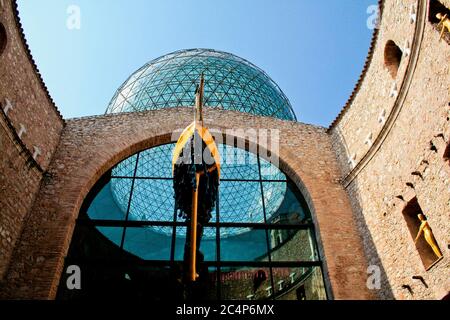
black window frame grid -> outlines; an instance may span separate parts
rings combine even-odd
[[[221,300],[221,269],[228,267],[268,268],[270,273],[269,279],[272,289],[272,293],[268,299],[276,299],[273,268],[310,268],[319,267],[322,275],[323,289],[328,300],[329,296],[323,270],[323,263],[320,257],[319,248],[316,236],[314,223],[312,221],[309,208],[302,194],[291,180],[286,175],[286,179],[263,179],[261,173],[261,166],[260,157],[256,154],[258,169],[259,179],[221,179],[221,182],[256,182],[260,184],[264,222],[260,223],[238,222],[220,222],[219,196],[217,199],[215,211],[215,222],[206,223],[204,227],[216,228],[216,261],[204,261],[203,266],[208,267],[216,267],[216,277],[217,299]],[[111,174],[114,167],[104,174],[89,193],[80,209],[80,216],[76,221],[76,225],[95,227],[121,227],[123,231],[119,247],[123,251],[127,228],[140,228],[152,226],[158,227],[172,227],[173,231],[171,237],[170,260],[134,260],[93,258],[83,259],[66,257],[65,261],[66,265],[79,263],[86,264],[117,266],[126,265],[130,263],[142,266],[157,267],[170,267],[179,266],[182,262],[175,259],[176,227],[188,227],[188,222],[178,220],[177,212],[173,211],[173,221],[149,221],[129,220],[130,209],[135,181],[140,179],[159,180],[173,180],[173,177],[136,177],[140,153],[146,150],[142,150],[129,157],[136,156],[135,168],[132,176],[115,176]],[[265,231],[267,254],[267,261],[221,261],[221,236],[219,230],[223,228],[247,228]],[[296,224],[287,224],[269,223],[267,217],[263,183],[284,183],[291,184],[294,188],[297,199],[309,217],[308,222]],[[87,212],[90,205],[100,191],[112,179],[132,179],[132,181],[125,220],[90,219]],[[276,250],[277,246],[271,249],[270,243],[269,230],[291,230],[296,231],[309,230],[316,260],[300,261],[272,261],[271,253]]]

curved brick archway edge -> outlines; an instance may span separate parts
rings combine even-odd
[[[28,217],[18,245],[15,251],[5,280],[6,286],[2,291],[9,298],[32,299],[54,299],[77,217],[84,198],[99,178],[115,164],[140,150],[170,142],[173,131],[184,127],[192,121],[192,112],[188,107],[162,110],[91,117],[67,120],[60,143],[42,183],[38,196]],[[373,297],[366,288],[367,266],[347,194],[339,183],[339,171],[330,140],[325,128],[236,112],[206,108],[205,121],[209,128],[259,128],[280,130],[280,167],[296,184],[304,194],[313,214],[325,273],[331,295],[336,299],[367,299]]]

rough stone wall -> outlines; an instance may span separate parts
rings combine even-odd
[[[20,234],[23,219],[31,205],[38,188],[42,173],[35,168],[31,167],[27,162],[27,158],[20,154],[20,150],[14,142],[9,137],[3,126],[0,127],[1,153],[2,159],[0,165],[0,244],[1,248],[0,253],[0,280],[9,265],[10,258],[16,242]]]
[[[440,298],[450,290],[449,276],[450,252],[450,165],[443,160],[444,151],[450,140],[449,111],[449,74],[450,46],[443,40],[439,42],[439,34],[427,19],[428,1],[405,1],[385,0],[381,24],[371,61],[357,95],[350,103],[329,130],[337,153],[343,174],[342,182],[350,196],[356,220],[363,239],[364,247],[370,264],[381,266],[383,280],[381,289],[377,291],[379,298],[418,299],[431,299]],[[407,201],[415,195],[432,228],[444,258],[427,272],[422,263],[402,213]],[[393,81],[383,62],[385,44],[390,39],[403,46],[408,40],[411,50],[408,56],[403,56],[397,79],[397,92],[392,98],[389,94]],[[410,20],[411,7],[415,3],[416,20]],[[369,132],[373,134],[371,143],[364,144]],[[384,121],[378,121],[383,108],[386,112]],[[450,9],[450,0],[439,1]],[[422,276],[426,284],[417,279],[412,276]],[[351,158],[356,154],[353,164]]]
[[[13,258],[13,266],[7,276],[6,285],[3,296],[17,298],[54,298],[63,266],[63,261],[68,249],[76,219],[83,199],[98,179],[115,164],[140,150],[170,142],[172,131],[186,127],[192,119],[192,112],[188,107],[162,110],[82,118],[67,121],[60,143],[48,172],[48,177],[42,185],[40,192]],[[280,140],[280,168],[289,176],[304,194],[313,216],[324,267],[325,278],[330,285],[330,296],[338,299],[366,299],[371,297],[366,287],[366,265],[359,236],[352,218],[350,202],[338,180],[339,172],[329,136],[323,128],[292,122],[229,111],[206,108],[205,113],[205,124],[212,129],[239,128],[253,128],[278,129]]]
[[[33,62],[24,39],[17,16],[15,1],[5,0],[0,2],[0,22],[7,38],[2,38],[4,50],[0,54],[0,148],[1,152],[0,173],[0,282],[7,269],[13,249],[22,229],[23,221],[32,204],[39,187],[43,173],[47,169],[58,142],[63,125],[63,121],[47,92]]]

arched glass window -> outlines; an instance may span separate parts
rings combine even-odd
[[[203,300],[230,299],[314,299],[326,299],[321,267],[310,213],[303,197],[294,184],[273,164],[247,151],[230,146],[218,144],[222,160],[219,198],[211,220],[205,227],[200,249],[203,255],[198,283],[196,287],[196,297]],[[171,155],[175,144],[167,144],[142,151],[120,162],[100,179],[86,198],[82,207],[66,261],[66,266],[79,265],[83,272],[82,290],[76,292],[65,289],[65,272],[62,277],[58,297],[62,299],[75,298],[117,297],[157,300],[164,299],[183,300],[182,273],[187,224],[174,211],[174,198],[171,161]],[[300,288],[304,294],[298,295]]]

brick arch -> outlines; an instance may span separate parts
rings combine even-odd
[[[165,144],[176,142],[176,140],[172,139],[172,131],[168,130],[167,132],[163,132],[155,136],[147,137],[140,141],[135,141],[126,146],[111,157],[102,163],[99,163],[95,173],[92,175],[91,179],[87,180],[85,185],[81,188],[80,199],[81,203],[99,179],[109,170],[122,161],[134,155],[139,152]],[[311,199],[308,189],[300,177],[295,170],[290,167],[289,160],[284,160],[284,158],[291,159],[295,158],[293,154],[288,149],[281,147],[281,152],[277,153],[274,150],[265,148],[263,145],[256,143],[258,150],[263,151],[259,156],[264,159],[269,161],[270,159],[266,155],[269,153],[274,154],[279,160],[278,168],[290,178],[303,195],[312,214],[315,212],[314,205]],[[237,135],[231,135],[232,137],[244,140],[246,148],[250,141],[245,137]],[[226,138],[227,134],[223,133],[223,140],[220,142],[228,145],[235,146],[234,144],[229,144]],[[215,126],[215,128],[222,130],[231,129],[223,126]]]
[[[102,176],[120,162],[142,151],[162,145],[175,142],[172,138],[172,132],[166,132],[156,136],[148,137],[141,141],[135,142],[127,146],[112,157],[103,163],[100,163],[96,172],[86,183],[81,189],[79,200],[77,203],[81,202],[82,203],[90,191]],[[269,162],[271,158],[267,157],[267,153],[275,154],[279,161],[278,168],[289,177],[304,197],[309,210],[314,218],[315,215],[315,207],[307,187],[298,173],[290,166],[289,159],[294,159],[295,157],[288,149],[281,147],[281,152],[277,153],[271,149],[266,148],[260,144],[256,143],[257,147],[260,152],[259,156]],[[245,137],[237,135],[231,135],[232,137],[244,140],[246,149],[250,141]],[[220,142],[232,146],[236,146],[235,144],[227,143],[227,134],[223,133],[223,140]],[[224,130],[230,128],[221,127],[220,129]],[[81,205],[77,207],[79,213]],[[246,150],[250,152],[253,150]]]
[[[85,184],[82,188],[79,196],[79,200],[83,201],[89,192],[103,175],[117,164],[126,159],[139,152],[143,151],[147,149],[152,148],[172,142],[170,138],[171,134],[166,133],[164,134],[150,137],[146,139],[127,146],[122,150],[117,153],[111,157],[107,159],[103,159],[103,162],[99,162],[94,174],[87,180]]]
[[[81,190],[84,190],[80,194],[80,200],[83,201],[89,192],[103,175],[110,170],[116,165],[122,161],[142,151],[162,145],[175,142],[177,142],[171,138],[172,132],[168,132],[157,136],[153,136],[128,146],[103,163],[99,165],[98,169],[91,179],[88,180]],[[278,168],[290,178],[305,198],[308,208],[313,215],[315,211],[314,204],[311,199],[308,189],[296,171],[291,168],[289,161],[285,161],[284,158],[294,159],[294,156],[286,149],[283,148],[279,155],[272,150],[264,148],[262,145],[257,143],[257,149],[263,151],[259,156],[269,162],[270,158],[266,156],[268,152],[273,153],[279,160]],[[239,138],[245,140],[246,147],[250,141],[244,137],[236,135],[232,135],[233,138]],[[237,146],[235,144],[231,144],[225,139],[226,133],[224,136],[222,143],[233,146]],[[253,150],[246,150],[250,152]]]
[[[188,107],[133,113],[116,114],[68,120],[59,145],[25,225],[19,244],[16,248],[7,277],[4,293],[7,297],[33,299],[51,299],[55,297],[66,254],[70,244],[77,216],[84,199],[99,178],[117,163],[139,151],[170,142],[173,131],[184,128],[192,121],[192,111]],[[311,210],[316,227],[325,273],[331,295],[337,299],[364,298],[369,297],[365,287],[365,277],[366,263],[358,234],[354,225],[350,203],[345,192],[338,182],[339,174],[331,144],[324,128],[271,118],[254,116],[238,112],[207,108],[204,113],[207,127],[220,129],[246,127],[276,129],[280,130],[279,166],[294,182],[303,194]],[[347,245],[343,245],[339,231],[344,232]],[[343,223],[342,231],[335,227]]]
[[[160,135],[147,138],[128,146],[103,163],[99,163],[95,173],[90,179],[86,180],[86,184],[81,189],[79,200],[83,201],[89,192],[104,174],[122,161],[142,151],[162,145],[175,142],[177,142],[171,138],[172,132],[168,132]],[[283,155],[290,155],[288,156],[291,160],[293,156],[289,151],[282,148],[282,152],[278,154],[271,150],[264,148],[264,146],[257,144],[258,149],[264,152],[258,156],[269,161],[269,157],[266,156],[267,152],[274,153],[279,160],[278,168],[290,178],[302,193],[307,203],[309,210],[314,214],[314,205],[309,194],[308,189],[296,171],[291,168],[289,162],[283,159]],[[240,138],[244,140],[246,145],[250,142],[247,138],[235,135],[232,135],[233,138]],[[233,146],[236,145],[227,143],[228,142],[225,138],[221,143]],[[252,150],[246,150],[250,152]]]

